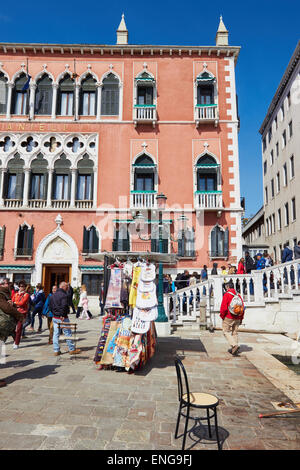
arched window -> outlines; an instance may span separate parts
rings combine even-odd
[[[7,80],[6,76],[2,73],[0,73],[0,114],[6,114],[7,102]]]
[[[46,159],[44,159],[42,154],[40,154],[32,161],[31,166],[30,191],[29,199],[34,200],[46,200],[47,196],[47,179],[48,175],[47,170],[47,163]]]
[[[76,200],[81,201],[93,201],[93,165],[94,167],[93,161],[89,158],[87,154],[85,154],[82,159],[78,162],[77,169],[78,169],[77,180],[77,189]]]
[[[178,256],[183,257],[195,257],[195,233],[193,228],[189,229],[181,230],[178,235]]]
[[[165,224],[164,225],[162,231],[162,247],[160,251],[159,233],[159,229],[158,224],[152,224],[151,227],[151,252],[157,252],[168,253],[169,251],[169,245],[170,233],[169,226]]]
[[[224,231],[219,225],[216,225],[212,230],[210,236],[210,258],[214,258],[218,257],[227,258],[229,254],[229,232],[227,227]]]
[[[218,183],[219,166],[215,159],[209,155],[205,155],[200,157],[198,161],[196,166],[197,174],[197,191],[204,192],[210,192],[217,191],[219,182]]]
[[[130,238],[128,229],[126,224],[120,224],[118,228],[116,227],[114,230],[114,236],[112,250],[115,251],[130,251]]]
[[[21,226],[19,226],[17,242],[17,246],[15,251],[15,255],[18,256],[30,256],[32,255],[33,245],[33,234],[34,230],[33,226],[30,227],[25,224]]]
[[[52,94],[53,96],[52,80],[46,72],[38,81],[35,96],[35,115],[51,115],[52,109]]]
[[[148,156],[144,154],[137,159],[134,164],[134,191],[153,191],[155,184],[154,180],[155,170],[156,166],[151,157]]]
[[[70,116],[74,114],[74,97],[75,83],[73,79],[67,74],[60,80],[58,89],[57,100],[57,115],[66,116]]]
[[[83,232],[83,253],[97,253],[99,250],[99,238],[96,227],[94,226],[87,228],[84,225]]]
[[[117,77],[112,73],[111,73],[103,80],[103,84],[101,94],[101,116],[110,115],[119,115],[119,81]]]
[[[71,163],[63,153],[55,163],[54,166],[53,195],[53,200],[68,201],[70,200],[70,194],[71,186],[70,181],[71,177],[70,172]]]
[[[96,86],[96,81],[93,76],[90,74],[82,81],[80,91],[80,98],[79,115],[94,116],[96,115],[96,103],[97,99]]]
[[[196,79],[197,83],[197,105],[211,105],[215,104],[215,79],[211,74],[204,70]]]
[[[14,158],[8,161],[7,172],[4,173],[4,180],[3,195],[4,199],[13,200],[22,200],[23,198],[24,173],[23,170],[24,164],[24,160],[20,158],[19,154],[15,154]]]
[[[154,89],[155,83],[154,79],[149,73],[145,72],[141,73],[136,79],[136,84],[137,88],[136,93],[136,104],[139,105],[153,105],[154,103]]]
[[[12,114],[19,115],[24,115],[28,114],[29,94],[27,85],[28,79],[27,75],[23,72],[16,80],[14,86],[12,94],[11,110]]]

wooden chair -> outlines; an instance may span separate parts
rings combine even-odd
[[[179,407],[175,435],[175,439],[179,438],[178,431],[181,416],[185,417],[185,424],[183,436],[182,450],[185,450],[185,445],[189,419],[192,419],[196,421],[207,420],[208,426],[209,437],[212,438],[210,419],[214,418],[215,428],[218,450],[222,450],[219,436],[217,418],[217,407],[219,403],[219,399],[214,395],[206,393],[194,392],[190,392],[188,382],[186,371],[179,357],[175,355],[175,364],[177,376],[178,389]],[[206,417],[197,417],[197,418],[190,416],[190,410],[194,408],[206,410]],[[186,415],[184,412],[186,409]]]

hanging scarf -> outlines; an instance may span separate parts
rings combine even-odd
[[[111,273],[108,290],[106,299],[105,308],[122,308],[122,306],[120,302],[121,286],[121,278],[122,270],[119,268],[113,268],[115,269],[111,269]]]

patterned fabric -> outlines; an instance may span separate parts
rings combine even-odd
[[[121,325],[119,329],[119,333],[116,342],[116,346],[113,355],[114,360],[113,365],[119,367],[128,367],[128,354],[130,342],[131,332],[131,318],[125,317],[122,321]]]
[[[118,326],[118,322],[114,321],[111,321],[111,322],[105,345],[103,352],[102,357],[100,364],[103,365],[112,365],[113,363],[113,353],[115,348]]]
[[[96,364],[100,363],[105,345],[109,330],[112,319],[111,313],[107,315],[107,316],[103,318],[103,325],[101,333],[97,347],[94,359],[94,361]]]
[[[129,297],[129,306],[134,307],[135,307],[136,303],[137,293],[137,289],[141,272],[141,266],[135,266],[133,271],[133,275],[131,287]]]
[[[122,270],[119,268],[113,268],[115,269],[111,269],[111,273],[108,290],[106,299],[105,308],[122,308],[120,301],[121,288],[122,280],[121,281]]]
[[[142,350],[142,336],[144,335],[138,334],[134,334],[130,339],[130,347],[128,357],[129,355],[129,366],[131,369],[135,369],[138,365],[140,361]]]

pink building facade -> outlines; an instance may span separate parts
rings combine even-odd
[[[101,253],[112,252],[144,253],[158,251],[158,227],[157,194],[162,192],[168,197],[164,213],[163,252],[175,255],[165,266],[165,271],[174,274],[185,269],[199,272],[203,265],[236,263],[241,255],[241,214],[239,174],[238,133],[239,124],[235,84],[235,67],[240,48],[227,45],[228,34],[221,20],[214,47],[127,45],[126,28],[121,20],[117,45],[0,44],[0,277],[9,275],[14,281],[24,277],[33,284],[42,282],[48,292],[52,283],[67,279],[75,286],[86,283],[90,293],[96,295],[102,273]]]

